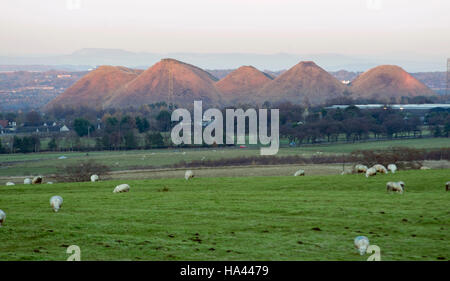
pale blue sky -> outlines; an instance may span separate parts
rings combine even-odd
[[[82,48],[118,48],[137,52],[141,51],[162,53],[171,52],[228,53],[235,52],[268,54],[281,52],[302,54],[309,53],[370,54],[381,55],[399,53],[447,57],[450,53],[450,1],[446,0],[251,0],[166,0],[160,1],[140,0],[0,0],[0,55],[59,54],[69,53]]]

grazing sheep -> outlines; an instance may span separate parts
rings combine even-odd
[[[372,167],[375,168],[377,172],[378,173],[387,174],[388,172],[388,170],[384,166],[380,164],[377,164]]]
[[[296,171],[294,175],[295,176],[305,176],[305,171],[301,169],[297,171]]]
[[[419,169],[422,170],[429,170],[432,168],[425,166],[423,166]]]
[[[185,179],[188,180],[192,178],[194,178],[194,174],[193,171],[189,170],[188,169],[185,173]]]
[[[352,170],[346,170],[348,169],[344,170],[341,172],[341,176],[342,175],[352,174]]]
[[[389,182],[386,184],[386,188],[388,192],[391,191],[396,192],[402,194],[404,190],[404,184],[401,180],[401,182]]]
[[[5,215],[4,211],[0,210],[0,226],[1,228],[4,223],[6,219],[6,213]]]
[[[365,175],[367,179],[369,176],[375,176],[377,172],[377,170],[373,167],[372,167],[368,169],[367,170]]]
[[[50,200],[50,204],[55,213],[56,212],[60,211],[59,210],[62,206],[63,202],[63,198],[60,196],[52,196]]]
[[[399,181],[398,184],[400,184],[403,190],[404,192],[405,190],[405,183],[403,181]]]
[[[41,176],[37,176],[33,178],[32,183],[33,184],[41,184],[43,181],[43,177]]]
[[[47,184],[53,184],[53,182],[47,182]]]
[[[7,181],[6,186],[13,186],[16,184],[12,182],[8,182]]]
[[[360,255],[364,255],[366,253],[367,249],[368,248],[370,243],[368,238],[364,236],[357,236],[354,241],[355,248],[357,248],[360,254]]]
[[[24,184],[28,185],[32,183],[31,179],[27,178],[24,179]]]
[[[355,164],[354,171],[357,173],[366,173],[366,172],[368,168],[367,166],[359,164],[357,164],[356,166]]]
[[[450,182],[449,180],[446,184],[446,191],[449,191],[450,187]]]
[[[97,182],[99,180],[99,176],[95,174],[93,175],[91,175],[90,180],[91,178],[91,182]]]
[[[130,186],[127,184],[122,184],[117,186],[116,186],[113,192],[113,193],[117,193],[128,192],[130,191]]]
[[[397,166],[394,164],[389,164],[387,168],[387,169],[393,173],[395,173],[397,169]]]

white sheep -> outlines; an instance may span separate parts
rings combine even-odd
[[[117,186],[116,186],[113,192],[113,193],[117,193],[128,192],[130,191],[130,186],[127,184],[122,184]]]
[[[375,176],[377,172],[377,170],[373,167],[372,167],[368,169],[367,170],[365,175],[367,179],[369,176]]]
[[[425,166],[423,166],[419,169],[422,170],[429,170],[432,168]]]
[[[7,181],[6,186],[13,186],[16,184],[12,182],[8,182]]]
[[[194,178],[194,174],[193,171],[189,170],[188,169],[185,173],[185,179],[188,180],[192,178]]]
[[[24,180],[24,184],[27,185],[31,184],[32,182],[30,178],[25,178]]]
[[[360,255],[364,255],[366,253],[368,246],[369,248],[370,243],[368,238],[364,236],[357,236],[354,241],[355,248],[357,248],[360,254]]]
[[[341,175],[345,175],[352,174],[352,170],[346,170],[348,169],[344,170],[341,172]]]
[[[93,176],[92,174],[90,178],[91,182],[97,182],[99,180],[99,176],[95,174]]]
[[[0,210],[0,226],[1,228],[4,223],[6,219],[6,215],[4,211]]]
[[[50,204],[55,213],[56,212],[60,211],[59,210],[62,206],[63,202],[63,198],[60,196],[52,196],[50,200]]]
[[[375,168],[377,172],[378,173],[387,174],[388,172],[388,170],[384,166],[380,164],[377,164],[372,167]]]
[[[450,181],[446,182],[446,191],[449,191],[450,189]]]
[[[305,176],[305,171],[301,169],[297,171],[296,171],[294,175],[295,176]]]
[[[53,184],[53,182],[49,181],[51,182],[47,182],[47,184]]]
[[[32,183],[33,184],[41,184],[43,181],[43,177],[41,176],[37,176],[33,178]]]
[[[357,173],[366,173],[366,172],[368,168],[367,166],[359,164],[357,164],[356,166],[355,164],[354,171]]]
[[[404,190],[404,186],[405,186],[404,182],[400,181],[401,182],[389,182],[386,184],[386,188],[388,192],[391,191],[396,192],[402,194]]]
[[[389,164],[387,168],[387,169],[393,173],[395,173],[397,169],[397,166],[394,164]]]

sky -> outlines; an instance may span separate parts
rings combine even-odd
[[[450,1],[445,0],[257,0],[51,0],[0,0],[0,55],[5,56],[59,54],[68,54],[83,48],[114,48],[137,52],[154,52],[158,53],[179,52],[210,53],[256,53],[260,54],[291,53],[295,54],[328,53],[350,55],[382,55],[446,57],[450,55]]]

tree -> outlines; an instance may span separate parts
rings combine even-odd
[[[136,149],[138,145],[137,144],[137,140],[135,135],[133,131],[128,131],[124,136],[125,147],[128,149]]]
[[[95,174],[100,176],[108,173],[110,169],[106,166],[102,164],[96,162],[92,160],[83,161],[65,166],[59,167],[57,175],[57,180],[61,182],[81,182],[90,181],[91,175]]]
[[[449,118],[445,125],[444,129],[444,133],[446,137],[449,137],[450,135],[450,118]]]
[[[83,118],[78,118],[74,120],[73,125],[75,131],[79,137],[82,137],[87,135],[95,130],[95,127],[87,120]]]
[[[116,117],[107,117],[105,123],[105,131],[109,133],[111,133],[118,130],[118,127],[119,123]]]
[[[404,129],[404,122],[402,118],[399,116],[393,115],[388,117],[390,118],[383,123],[385,128],[386,133],[389,138],[392,138],[394,134],[398,134],[400,132]]]
[[[171,124],[171,115],[168,111],[164,110],[163,110],[157,115],[156,119],[158,122],[158,126],[160,131],[165,132],[170,130]]]
[[[41,116],[38,112],[34,111],[30,111],[32,112],[27,113],[25,118],[25,122],[27,126],[37,126],[41,125],[42,121]]]
[[[104,134],[102,137],[102,146],[109,149],[114,148],[118,148],[118,147],[121,143],[121,138],[120,133],[119,122],[116,117],[107,117],[105,121],[105,127]]]
[[[433,132],[434,137],[441,137],[442,135],[442,131],[439,125],[436,125]]]
[[[28,137],[26,136],[22,138],[15,136],[14,135],[13,143],[14,151],[17,152],[23,153],[38,152],[40,148],[40,141],[39,137],[35,136],[30,136]]]
[[[146,140],[145,138],[147,148],[155,147],[159,147],[164,145],[164,142],[163,137],[161,134],[161,133],[156,132],[154,133],[150,133],[146,135]]]
[[[5,150],[7,149],[3,148],[1,138],[0,140],[0,153],[4,153],[7,151]]]
[[[123,116],[120,122],[120,130],[124,133],[126,133],[136,128],[135,119],[130,117],[129,115],[124,115],[126,116]]]
[[[58,147],[57,142],[55,137],[54,136],[48,144],[48,149],[52,151],[55,151]]]
[[[150,126],[149,121],[144,117],[142,118],[138,116],[138,117],[135,118],[136,127],[138,128],[139,133],[143,133],[149,130]]]

